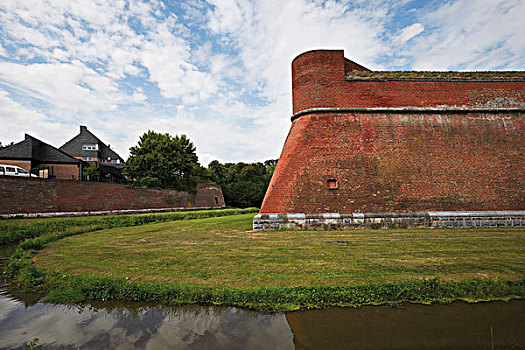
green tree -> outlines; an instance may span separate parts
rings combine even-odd
[[[163,134],[149,130],[140,137],[138,145],[130,148],[130,156],[124,166],[125,174],[140,184],[148,186],[167,188],[182,190],[193,190],[195,183],[194,174],[199,165],[195,147],[191,141],[184,135],[173,137],[167,133]]]
[[[99,181],[100,179],[100,172],[98,167],[94,162],[87,167],[83,169],[83,175],[87,181]]]
[[[264,164],[259,162],[255,163],[228,163],[222,164],[217,161],[212,161],[208,166],[209,177],[212,181],[221,185],[224,197],[227,205],[238,207],[260,207],[262,202],[275,167],[275,161],[266,161]]]

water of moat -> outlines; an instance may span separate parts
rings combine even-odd
[[[26,343],[34,338],[40,338],[35,349],[388,349],[525,349],[525,301],[497,302],[470,304],[459,302],[443,305],[429,305],[406,304],[396,307],[367,306],[358,308],[335,308],[320,310],[270,314],[228,307],[202,306],[197,305],[178,307],[140,303],[98,302],[82,305],[55,305],[40,302],[37,296],[16,292],[4,278],[0,283],[0,349],[23,349]],[[14,247],[0,246],[0,256],[6,256],[11,253]]]

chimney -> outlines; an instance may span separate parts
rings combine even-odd
[[[87,127],[82,125],[80,127],[80,133],[84,133],[82,132],[87,131]]]

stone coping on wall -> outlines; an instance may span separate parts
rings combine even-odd
[[[480,81],[484,82],[515,81],[525,81],[525,71],[466,71],[462,72],[456,71],[377,71],[353,70],[346,74],[345,79],[349,80],[384,81],[397,81],[401,80],[418,81]]]
[[[303,213],[277,214],[257,214],[253,220],[253,229],[257,230],[272,229],[295,229],[318,228],[357,228],[361,227],[380,228],[446,227],[491,227],[514,226],[525,226],[525,210],[517,210],[515,211],[461,211],[395,212],[373,213],[350,213],[346,214],[336,213],[307,214]]]
[[[396,114],[461,114],[484,113],[494,114],[497,113],[525,113],[525,106],[515,107],[492,107],[488,106],[480,107],[449,106],[427,107],[412,107],[409,106],[405,107],[356,107],[334,108],[311,108],[299,111],[290,117],[292,122],[296,119],[302,116],[312,114],[331,114],[354,113],[379,114],[385,113]]]
[[[147,209],[119,210],[90,211],[62,212],[52,212],[30,213],[1,214],[0,217],[5,218],[35,218],[58,217],[88,216],[114,215],[133,214],[160,212],[187,211],[221,209],[225,208],[225,206],[219,206],[215,207],[195,207],[191,208],[183,207],[151,208]]]

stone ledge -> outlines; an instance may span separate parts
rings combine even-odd
[[[34,218],[57,217],[87,216],[116,215],[162,212],[189,211],[202,210],[221,209],[225,207],[224,204],[223,206],[209,207],[192,207],[194,208],[180,207],[152,208],[146,209],[118,210],[87,211],[67,212],[51,212],[29,213],[0,214],[0,218]]]
[[[412,107],[408,106],[406,107],[359,107],[337,108],[311,108],[302,110],[295,113],[291,118],[292,123],[296,119],[305,115],[314,114],[329,114],[352,113],[360,113],[379,114],[383,113],[396,114],[459,114],[482,113],[525,113],[525,106],[511,107],[491,107],[457,106],[424,107]]]
[[[447,227],[512,227],[525,226],[525,211],[448,211],[446,212],[396,212],[374,213],[349,213],[345,214],[335,213],[309,214],[300,213],[282,214],[257,214],[253,220],[253,230],[276,229],[334,228],[354,228],[365,227],[382,228]]]

